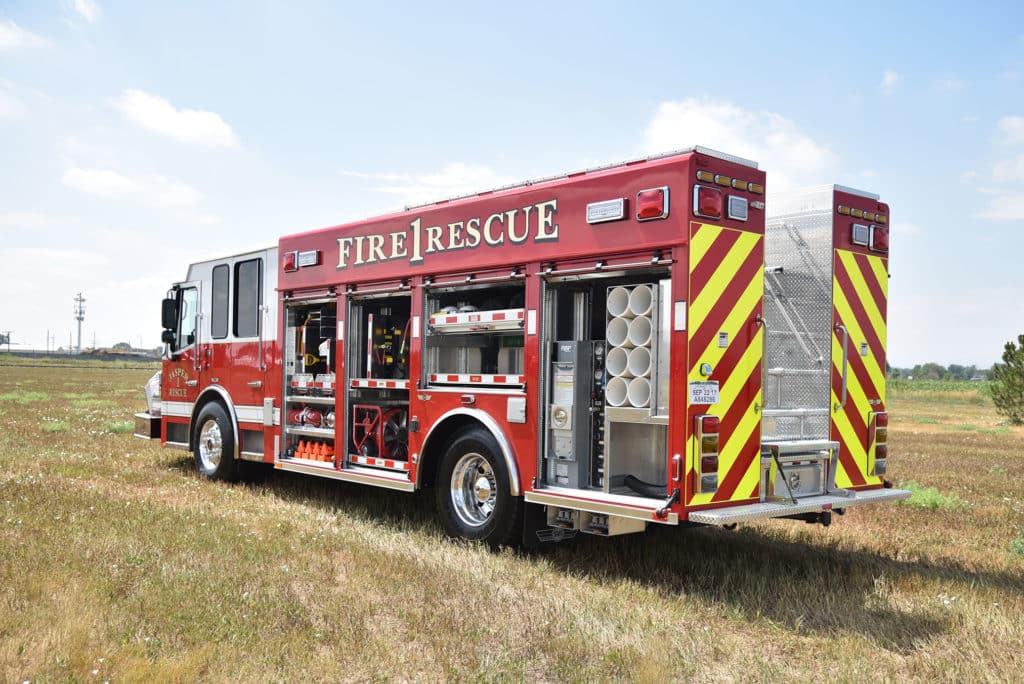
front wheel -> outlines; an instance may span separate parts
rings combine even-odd
[[[439,514],[448,534],[453,537],[484,541],[495,547],[513,542],[522,503],[520,499],[511,495],[509,476],[498,447],[491,433],[479,427],[458,434],[443,457],[437,481],[436,494]]]
[[[219,403],[211,402],[202,409],[196,422],[196,430],[194,442],[194,453],[198,471],[204,478],[229,480],[235,478],[234,439],[231,422],[225,410]]]

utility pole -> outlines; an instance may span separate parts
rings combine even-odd
[[[78,324],[77,353],[81,354],[81,330],[85,315],[85,309],[84,304],[86,300],[83,297],[81,292],[78,292],[75,301],[74,317]]]
[[[9,330],[5,331],[0,336],[0,344],[6,343],[8,348],[8,353],[10,353],[11,340],[11,336],[14,331]]]

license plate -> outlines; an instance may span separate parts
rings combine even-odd
[[[703,382],[689,382],[689,401],[691,405],[707,405],[716,404],[720,402],[719,391],[719,383],[716,381],[707,381]]]

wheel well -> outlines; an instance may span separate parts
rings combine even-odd
[[[434,487],[437,473],[438,466],[451,442],[459,433],[472,427],[479,427],[487,431],[486,426],[478,420],[468,415],[454,415],[444,420],[433,428],[425,449],[420,455],[419,472],[418,480],[420,488]]]
[[[210,403],[219,403],[224,410],[232,424],[232,429],[235,434],[235,443],[237,451],[237,426],[233,412],[222,397],[217,392],[208,392],[200,397],[194,406],[190,423],[189,438],[189,446],[190,450],[194,450],[195,446],[194,441],[198,418],[203,409]]]

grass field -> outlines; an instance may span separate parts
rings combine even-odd
[[[41,368],[0,366],[0,676],[4,681],[57,680],[622,680],[1018,680],[1024,672],[1024,431],[1002,424],[979,387],[898,386],[890,396],[890,476],[917,489],[916,503],[853,509],[829,528],[777,520],[730,531],[665,529],[614,539],[588,539],[538,555],[497,552],[444,539],[427,496],[392,493],[274,473],[257,485],[200,482],[187,455],[135,440],[123,425],[144,403],[140,388],[152,371],[111,368]]]

